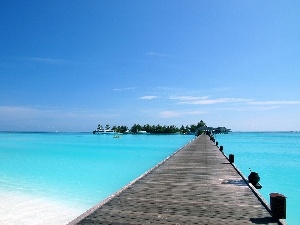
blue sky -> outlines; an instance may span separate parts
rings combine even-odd
[[[242,1],[238,0],[218,1],[211,0],[207,1],[149,0],[142,1],[128,0],[103,1],[99,0],[75,0],[27,1],[1,0],[0,18],[0,131],[92,131],[98,124],[123,125],[131,126],[135,123],[169,125],[173,124],[177,126],[194,124],[201,120],[212,126],[225,126],[235,131],[257,131],[300,130],[300,90],[300,1]]]

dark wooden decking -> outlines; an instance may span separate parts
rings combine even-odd
[[[95,207],[85,214],[72,221],[70,224],[123,224],[197,224],[279,224],[273,220],[268,211],[243,179],[209,138],[208,136],[202,135],[197,138],[164,162],[113,197]]]

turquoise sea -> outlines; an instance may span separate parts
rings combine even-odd
[[[0,224],[65,224],[130,182],[182,147],[195,137],[191,135],[122,135],[118,138],[113,138],[113,135],[93,135],[89,133],[14,133],[0,132]],[[300,208],[298,204],[300,200],[300,187],[299,183],[300,165],[300,133],[294,132],[254,132],[250,133],[242,132],[234,132],[227,134],[216,134],[216,140],[223,146],[226,155],[235,154],[235,164],[247,177],[250,172],[248,168],[259,173],[263,188],[259,191],[269,203],[269,193],[278,192],[287,196],[287,221],[289,225],[300,225]]]
[[[87,210],[147,171],[193,139],[193,135],[120,135],[120,138],[113,138],[113,135],[95,135],[88,133],[11,133],[1,132],[0,137],[0,197],[2,201],[0,207],[0,224],[38,224],[66,224]]]
[[[259,192],[269,204],[270,200],[269,194],[274,192],[284,194],[286,197],[287,217],[286,222],[290,225],[300,225],[300,150],[300,132],[234,132],[227,134],[218,134],[215,136],[219,146],[223,146],[225,155],[234,154],[235,164],[247,178],[250,173],[249,168],[253,171],[258,173],[261,179],[260,182],[263,187]]]

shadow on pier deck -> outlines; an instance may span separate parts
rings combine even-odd
[[[223,155],[209,138],[208,136],[201,135],[167,160],[127,187],[115,195],[96,206],[70,223],[70,224],[123,224],[209,224],[279,224],[271,216],[268,211],[254,194],[247,184]]]

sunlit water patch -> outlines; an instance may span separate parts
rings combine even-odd
[[[48,224],[65,224],[74,218],[121,188],[157,164],[194,138],[193,136],[183,135],[122,135],[118,138],[113,138],[113,135],[96,135],[81,133],[0,133],[0,196],[7,196],[2,199],[2,207],[0,211],[1,224],[11,224],[13,220],[16,224],[31,221],[31,224],[45,224],[46,219]]]

